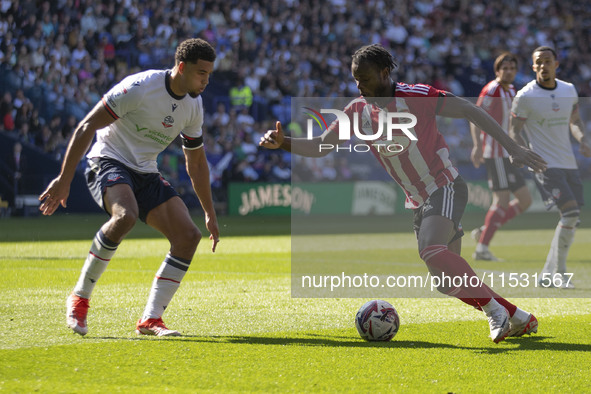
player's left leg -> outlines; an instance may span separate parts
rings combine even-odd
[[[418,240],[420,255],[427,265],[430,272],[439,283],[438,291],[457,298],[485,312],[489,321],[491,337],[496,344],[505,338],[509,330],[509,316],[507,310],[495,300],[488,287],[482,286],[482,282],[467,262],[458,253],[461,249],[461,244],[457,241],[463,234],[461,227],[460,220],[467,202],[467,186],[459,176],[453,183],[445,186],[433,193],[423,207],[421,220],[414,226],[418,228]]]
[[[508,189],[504,190],[493,190],[493,199],[485,217],[484,225],[480,227],[479,236],[473,257],[476,260],[480,260],[499,261],[499,259],[492,254],[489,249],[489,245],[495,233],[501,226],[505,217],[505,212],[509,205],[510,193]]]
[[[487,159],[487,170],[489,177],[489,184],[493,193],[493,200],[485,219],[485,224],[479,229],[472,231],[478,235],[477,244],[473,258],[476,260],[486,260],[499,261],[489,250],[490,243],[496,232],[500,227],[519,214],[527,209],[531,204],[532,199],[523,177],[517,168],[514,167],[507,158],[498,158],[496,159]],[[510,199],[512,192],[515,197],[512,201]]]
[[[555,285],[561,286],[565,288],[574,288],[572,282],[563,278],[562,282],[555,283],[554,278],[555,275],[563,275],[567,272],[566,263],[568,253],[574,239],[576,228],[579,224],[580,206],[584,204],[583,195],[583,187],[577,170],[567,170],[551,169],[546,171],[544,188],[551,187],[554,192],[553,196],[560,211],[560,217],[542,273],[539,284],[545,287],[551,287]]]
[[[170,241],[171,247],[168,253],[155,276],[147,303],[142,317],[138,323],[137,328],[138,332],[143,334],[163,336],[174,335],[181,335],[176,331],[167,329],[164,325],[161,317],[177,290],[188,269],[198,244],[201,238],[201,233],[193,221],[186,206],[179,196],[175,196],[150,211],[147,216],[146,223],[162,233]]]

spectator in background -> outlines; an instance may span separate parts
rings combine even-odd
[[[229,94],[231,105],[238,110],[245,108],[249,109],[252,105],[253,101],[253,94],[251,88],[245,84],[243,75],[239,74],[237,78],[234,86],[229,90]]]
[[[211,116],[211,122],[212,126],[217,127],[226,126],[230,123],[230,119],[229,115],[226,110],[226,105],[222,102],[221,102],[217,104],[217,109],[215,113]]]

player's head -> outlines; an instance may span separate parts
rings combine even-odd
[[[494,69],[497,81],[503,85],[507,85],[511,84],[514,80],[517,72],[518,61],[516,56],[509,52],[504,52],[498,56],[495,60],[494,65]]]
[[[547,46],[540,46],[533,51],[532,56],[532,68],[536,75],[536,79],[539,84],[545,85],[549,85],[548,88],[553,86],[556,75],[556,70],[559,64],[555,50]]]
[[[383,97],[390,96],[391,92],[391,74],[398,66],[395,59],[385,48],[378,44],[371,44],[373,45],[364,46],[358,49],[353,55],[351,69],[353,77],[357,81],[357,86],[361,94],[365,97]]]
[[[181,78],[183,89],[192,97],[197,97],[205,88],[209,81],[209,76],[213,71],[213,65],[216,58],[216,54],[215,50],[207,41],[197,38],[192,38],[184,41],[179,44],[176,50],[175,57],[175,68],[177,68]]]
[[[204,60],[210,62],[214,62],[216,58],[216,53],[214,48],[205,40],[198,38],[192,38],[184,41],[179,44],[176,50],[175,57],[175,61],[177,65],[181,62],[197,63],[198,60]]]

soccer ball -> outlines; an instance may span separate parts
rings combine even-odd
[[[382,300],[373,300],[364,304],[359,310],[356,315],[355,323],[357,330],[362,338],[368,341],[388,341],[392,339],[398,331],[400,324],[398,313],[390,303]]]

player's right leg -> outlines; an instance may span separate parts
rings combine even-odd
[[[133,227],[138,217],[138,208],[131,186],[123,181],[131,182],[129,176],[124,169],[118,169],[116,164],[109,163],[100,170],[89,175],[87,170],[87,178],[90,191],[97,202],[111,217],[101,228],[95,236],[77,282],[66,303],[67,310],[66,314],[68,326],[76,333],[84,336],[88,331],[86,320],[91,295],[98,280],[106,269],[108,264],[115,253],[120,242]]]
[[[175,336],[182,335],[177,331],[168,329],[162,320],[162,315],[178,289],[191,263],[193,256],[201,238],[201,233],[193,221],[185,204],[178,196],[174,196],[163,203],[150,210],[146,218],[146,223],[161,232],[170,241],[171,247],[154,278],[146,306],[143,314],[136,326],[137,334],[164,336]]]

